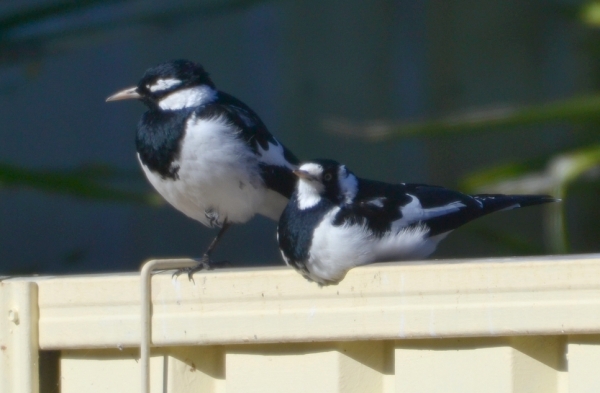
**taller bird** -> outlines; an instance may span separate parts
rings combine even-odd
[[[375,262],[394,261],[425,258],[435,251],[437,244],[455,229],[471,221],[492,212],[558,201],[551,197],[543,195],[512,195],[490,194],[468,195],[441,187],[421,184],[389,184],[356,177],[346,166],[332,160],[316,160],[302,164],[294,173],[299,177],[296,190],[280,218],[278,229],[278,242],[284,260],[308,279],[324,285],[340,282],[350,268]]]
[[[239,99],[218,90],[208,74],[201,65],[187,60],[174,60],[148,69],[136,86],[128,88],[108,97],[107,101],[138,99],[148,108],[139,121],[135,140],[139,161],[148,180],[161,195],[179,211],[209,227],[220,227],[220,230],[195,268],[181,269],[177,273],[187,272],[190,280],[194,272],[212,267],[211,255],[220,239],[231,224],[246,222],[257,213],[274,220],[278,219],[293,191],[296,178],[292,172],[298,162],[297,158],[271,134],[257,114]]]

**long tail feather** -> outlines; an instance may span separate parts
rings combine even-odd
[[[547,195],[513,195],[491,194],[477,194],[472,197],[482,205],[484,215],[497,211],[548,203],[557,202],[561,200]]]

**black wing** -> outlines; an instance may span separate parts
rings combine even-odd
[[[429,236],[433,236],[451,231],[468,222],[487,214],[500,210],[546,203],[557,200],[545,195],[506,195],[496,194],[468,195],[441,187],[421,184],[392,184],[360,179],[358,191],[353,203],[344,205],[336,217],[336,224],[340,225],[344,223],[360,223],[365,224],[376,234],[380,234],[390,230],[394,222],[404,227],[419,225],[426,225],[429,229]]]

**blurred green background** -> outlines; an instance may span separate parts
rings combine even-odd
[[[135,84],[148,67],[170,59],[187,58],[204,64],[219,88],[242,99],[260,114],[271,131],[301,158],[330,157],[346,163],[357,175],[392,182],[425,182],[472,192],[547,193],[564,198],[563,204],[498,213],[461,228],[444,241],[433,258],[596,252],[600,232],[598,207],[600,148],[600,1],[554,0],[470,0],[438,2],[421,0],[333,1],[233,1],[18,0],[0,6],[0,274],[45,274],[136,270],[144,260],[156,257],[199,256],[215,233],[166,206],[147,184],[135,158],[134,131],[144,107],[138,103],[105,104],[104,98],[118,90]],[[282,263],[275,241],[275,223],[259,217],[230,231],[215,256],[238,266]]]

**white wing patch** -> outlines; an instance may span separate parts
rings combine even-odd
[[[285,159],[284,154],[284,150],[283,146],[279,143],[276,145],[268,141],[268,149],[263,149],[258,143],[257,145],[260,156],[259,161],[266,164],[277,166],[287,167],[291,169],[295,169],[295,166],[291,164]]]
[[[166,90],[176,85],[181,83],[181,80],[174,78],[169,78],[165,79],[159,79],[153,84],[145,86],[152,92],[160,91],[162,90]]]
[[[338,182],[341,192],[344,197],[344,202],[348,204],[352,203],[356,195],[358,188],[358,182],[357,178],[353,174],[348,172],[345,165],[341,165],[338,170]]]
[[[429,208],[423,208],[418,198],[414,195],[406,194],[412,198],[411,202],[400,208],[402,218],[393,222],[393,228],[401,228],[417,222],[422,221],[452,213],[459,210],[465,206],[462,202],[458,201],[451,202],[446,205]]]
[[[176,110],[185,108],[199,106],[214,101],[217,95],[217,91],[206,85],[202,85],[179,90],[175,91],[159,101],[160,108],[166,110]]]
[[[379,197],[377,198],[371,199],[366,201],[365,203],[368,205],[374,206],[375,207],[382,208],[384,207],[384,203],[386,200],[386,198],[384,197]]]
[[[482,200],[478,197],[472,197],[473,200],[478,204],[479,208],[483,208],[484,205]]]

